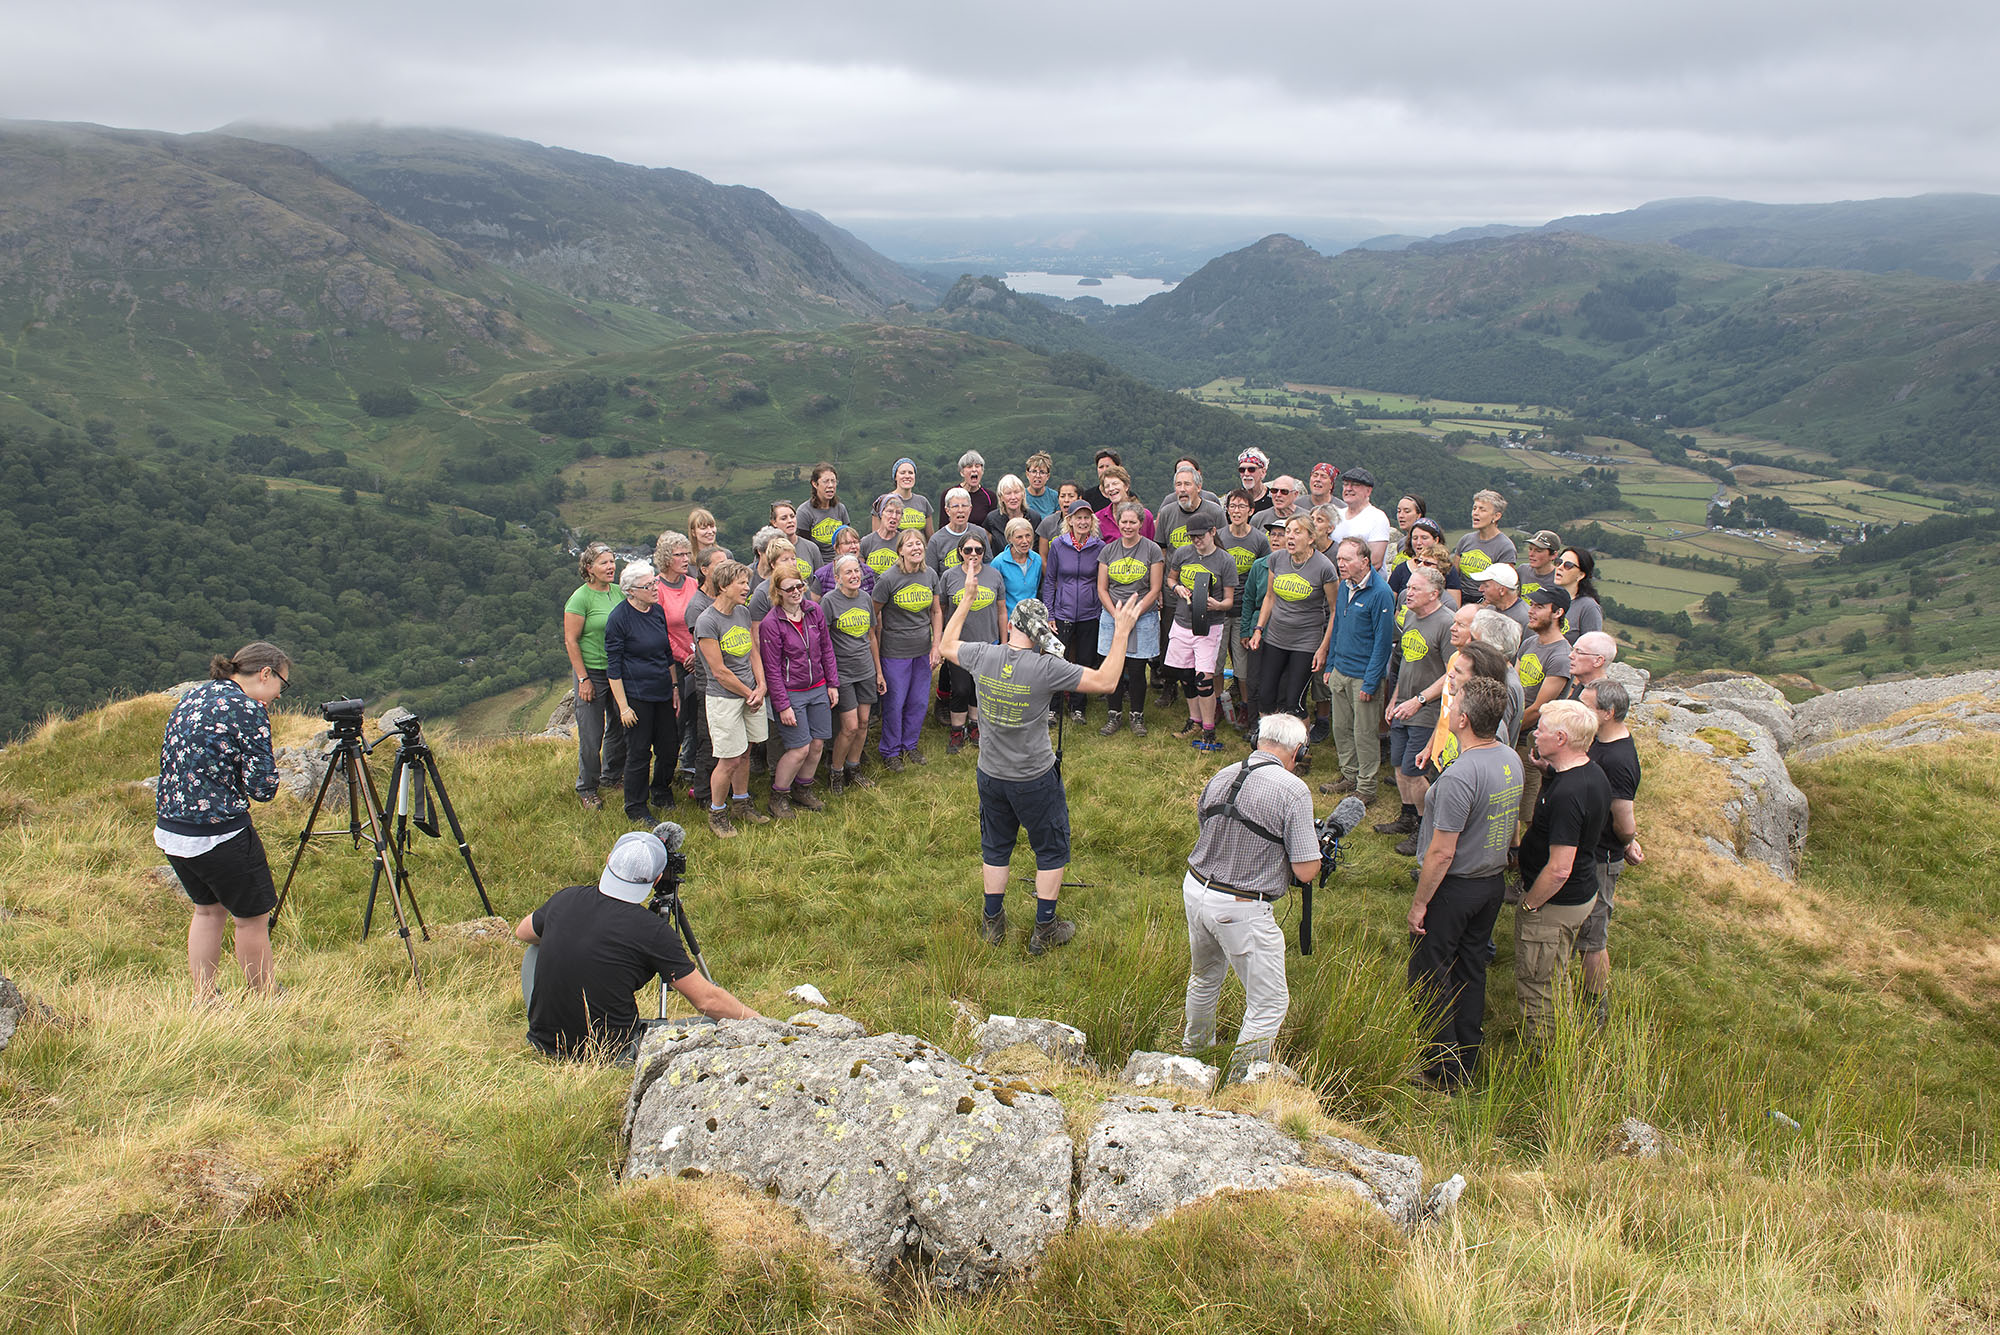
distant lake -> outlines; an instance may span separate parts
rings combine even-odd
[[[1095,283],[1081,284],[1082,275],[1039,272],[1010,272],[1004,277],[1007,285],[1017,291],[1066,298],[1092,296],[1112,306],[1134,304],[1154,295],[1172,290],[1177,284],[1167,281],[1119,274],[1104,278]]]

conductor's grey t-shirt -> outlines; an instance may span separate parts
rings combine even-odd
[[[1055,693],[1075,691],[1084,672],[1083,666],[1036,651],[995,644],[961,643],[958,663],[973,676],[982,723],[977,770],[994,779],[1017,782],[1039,778],[1055,766],[1055,757],[1047,721],[1050,700]]]
[[[702,613],[695,629],[697,640],[716,640],[721,652],[724,668],[732,673],[741,684],[753,690],[757,684],[752,658],[757,652],[756,639],[748,609],[739,604],[731,614],[725,617],[718,607],[712,606]],[[733,700],[737,696],[711,675],[706,684],[705,695]]]
[[[1467,878],[1497,876],[1505,870],[1523,788],[1522,762],[1510,746],[1497,745],[1461,751],[1430,788],[1418,837],[1419,862],[1426,856],[1434,831],[1442,830],[1459,835],[1448,874]]]
[[[931,614],[937,577],[927,566],[911,575],[899,563],[878,577],[871,596],[880,617],[881,654],[884,659],[908,659],[928,654],[932,646]]]
[[[1274,549],[1267,563],[1270,590],[1274,594],[1272,614],[1261,643],[1263,647],[1305,652],[1317,651],[1326,632],[1330,612],[1325,589],[1340,578],[1333,564],[1322,554],[1313,552],[1303,564],[1295,564],[1289,552]]]

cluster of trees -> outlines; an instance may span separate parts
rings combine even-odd
[[[555,382],[517,394],[511,401],[512,406],[530,412],[530,424],[542,434],[557,434],[580,439],[597,434],[603,427],[605,406],[610,393],[610,383],[596,375],[583,374],[565,377]]]
[[[577,581],[574,562],[563,549],[502,528],[485,516],[412,516],[309,492],[269,490],[262,481],[198,456],[163,467],[112,452],[59,428],[38,439],[10,435],[0,427],[0,596],[15,612],[0,624],[0,736],[14,736],[53,710],[74,710],[206,675],[208,657],[263,637],[296,656],[299,699],[396,693],[424,712],[446,712],[516,685],[555,678],[564,670],[559,630],[560,603]]]
[[[366,415],[377,418],[391,418],[414,414],[421,405],[411,388],[405,387],[364,391],[357,396],[357,404]]]
[[[1904,525],[1872,536],[1865,542],[1847,545],[1839,552],[1839,561],[1849,564],[1873,564],[1929,552],[1969,538],[1986,537],[2000,531],[2000,512],[1981,515],[1937,515],[1916,524]]]

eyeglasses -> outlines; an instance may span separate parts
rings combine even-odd
[[[1604,656],[1598,651],[1587,650],[1580,647],[1572,647],[1571,652],[1571,657],[1586,656],[1596,659],[1600,659]]]
[[[1296,488],[1274,486],[1269,489],[1275,494],[1288,495],[1295,494]]]
[[[280,684],[279,688],[278,695],[282,696],[289,683],[288,676],[279,672],[274,668],[270,668],[272,675],[278,679]]]
[[[976,545],[970,545],[965,547],[961,548],[961,555],[983,555],[985,550],[982,546]]]
[[[801,592],[805,586],[799,582],[794,582],[779,586],[779,592],[782,594],[789,594]]]
[[[1252,464],[1250,465],[1241,465],[1238,469],[1239,474],[1246,474],[1256,472],[1262,466]]]

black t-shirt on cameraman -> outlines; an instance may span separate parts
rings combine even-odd
[[[1569,877],[1547,902],[1567,906],[1587,903],[1598,895],[1597,851],[1609,824],[1611,789],[1603,769],[1589,761],[1565,771],[1552,771],[1544,778],[1531,825],[1519,848],[1519,864],[1524,886],[1532,886],[1550,860],[1551,846],[1573,846],[1577,850]]]
[[[639,1025],[634,994],[656,974],[669,983],[696,970],[677,934],[665,920],[645,907],[606,896],[594,885],[567,887],[533,913],[530,925],[540,938],[527,1040],[540,1051],[553,1056],[574,1055],[593,1039],[614,1050],[628,1041]]]

